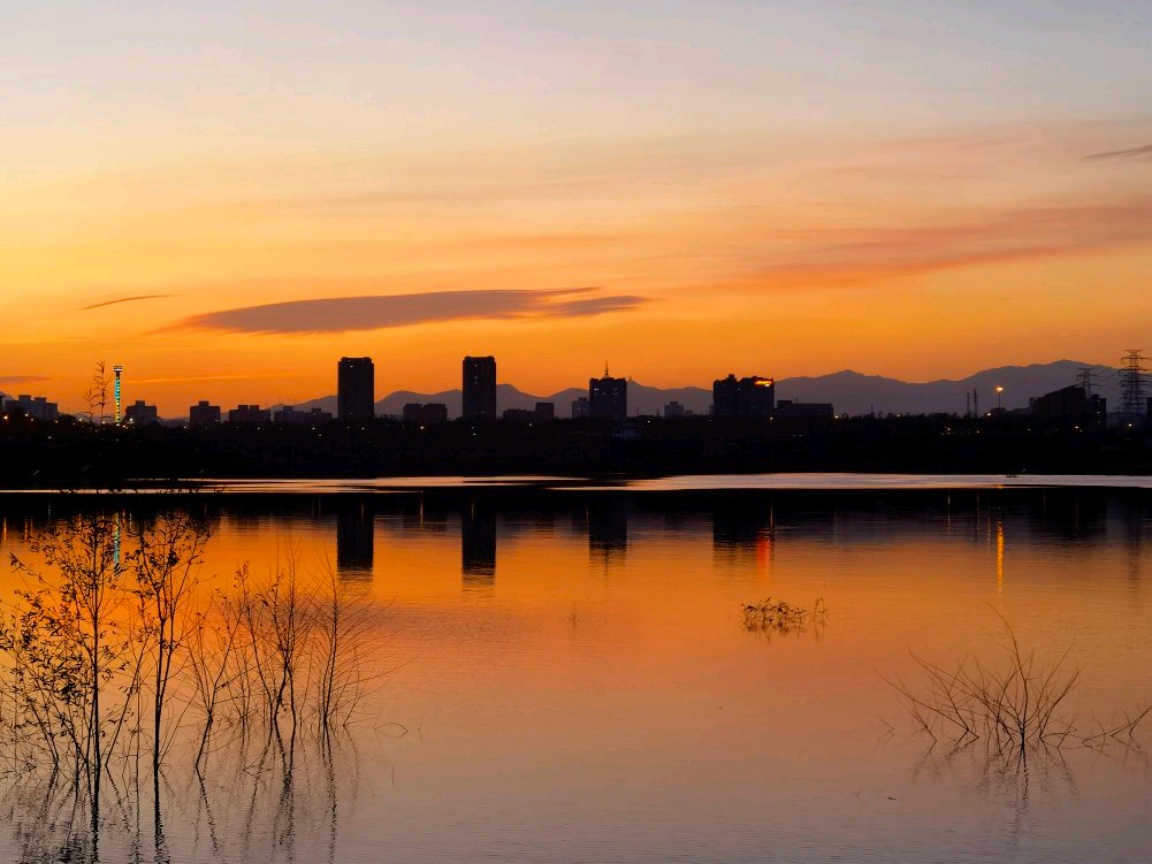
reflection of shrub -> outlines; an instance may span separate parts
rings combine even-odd
[[[0,603],[0,811],[37,813],[39,817],[15,820],[23,861],[95,861],[99,832],[111,823],[140,826],[142,768],[151,761],[154,844],[158,856],[165,847],[161,809],[165,756],[171,746],[192,745],[196,759],[171,760],[196,772],[208,826],[213,824],[206,791],[213,772],[237,771],[236,789],[251,779],[246,806],[251,809],[277,770],[281,779],[275,818],[293,824],[301,797],[294,775],[321,779],[335,838],[336,786],[334,760],[372,682],[381,675],[373,658],[379,622],[371,594],[341,580],[332,568],[305,574],[292,556],[260,577],[242,565],[231,590],[198,593],[200,560],[209,538],[207,526],[178,506],[143,518],[113,507],[62,519],[46,527],[27,547],[39,560],[35,566],[11,559],[24,581],[11,603]],[[321,764],[305,768],[305,736],[315,743]],[[114,819],[101,809],[114,801]]]
[[[750,632],[785,634],[804,630],[808,624],[823,626],[827,612],[827,607],[823,598],[817,598],[811,608],[802,607],[769,597],[760,603],[744,605],[743,610],[743,628]]]
[[[920,730],[935,740],[944,739],[958,746],[982,741],[990,752],[1026,754],[1038,750],[1057,750],[1069,742],[1099,748],[1113,741],[1132,746],[1138,726],[1152,711],[1152,704],[1125,715],[1122,721],[1103,725],[1089,735],[1080,731],[1068,704],[1081,672],[1068,666],[1069,649],[1053,659],[1038,659],[1035,650],[1024,650],[1011,628],[1005,623],[1008,638],[999,662],[990,664],[978,659],[964,660],[952,667],[943,667],[914,656],[927,679],[920,688],[893,683]]]

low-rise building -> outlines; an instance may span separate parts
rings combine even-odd
[[[136,400],[133,404],[126,406],[124,414],[124,423],[137,426],[150,425],[160,423],[157,406],[147,404],[144,400]]]
[[[220,424],[222,415],[220,406],[211,404],[206,400],[201,400],[195,405],[189,407],[189,426],[194,427],[200,427]]]
[[[402,417],[404,422],[409,424],[426,425],[447,422],[448,418],[447,404],[443,403],[406,403],[403,408]]]
[[[271,411],[267,409],[262,409],[256,404],[241,404],[236,408],[228,411],[228,422],[232,424],[255,424],[271,422]]]
[[[276,423],[292,425],[312,425],[330,422],[333,418],[332,413],[323,411],[320,407],[314,407],[307,411],[297,410],[292,406],[283,406],[274,413],[273,419]]]

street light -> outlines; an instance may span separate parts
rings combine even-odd
[[[997,394],[997,407],[998,413],[1002,410],[1001,399],[1004,388],[1003,386],[996,386],[995,391]]]

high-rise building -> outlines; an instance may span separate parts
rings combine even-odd
[[[465,419],[495,419],[497,415],[496,359],[491,356],[474,357],[466,356],[463,361],[463,407],[462,414]]]
[[[370,357],[341,357],[338,366],[338,382],[337,415],[340,421],[372,420],[374,416],[374,365]]]
[[[739,379],[730,373],[727,378],[715,380],[713,386],[713,415],[717,417],[760,417],[767,418],[773,415],[775,407],[774,379],[752,376]]]
[[[588,416],[592,418],[604,419],[623,420],[627,418],[627,380],[623,378],[614,378],[609,376],[606,371],[604,378],[591,378],[589,383]]]

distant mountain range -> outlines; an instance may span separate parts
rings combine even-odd
[[[776,398],[804,402],[831,403],[837,412],[851,415],[901,413],[964,413],[968,406],[967,398],[976,390],[982,411],[997,405],[996,386],[1005,388],[1000,400],[1005,409],[1026,408],[1030,399],[1075,383],[1082,369],[1091,369],[1095,380],[1095,391],[1108,398],[1111,409],[1119,402],[1119,378],[1115,368],[1065,360],[1052,363],[1001,367],[982,371],[963,379],[913,383],[846,370],[824,376],[777,379]],[[712,399],[711,388],[690,387],[661,389],[630,381],[628,391],[629,415],[654,415],[662,413],[665,405],[674,400],[696,414],[708,415]],[[532,409],[537,402],[554,402],[557,417],[570,417],[572,401],[588,394],[586,388],[571,388],[547,395],[528,394],[507,383],[497,386],[498,411],[515,408]],[[460,417],[462,397],[460,388],[429,394],[406,391],[395,391],[376,403],[377,415],[400,415],[406,403],[445,403],[450,417]],[[336,414],[336,395],[330,395],[293,406],[300,410],[316,408]]]

